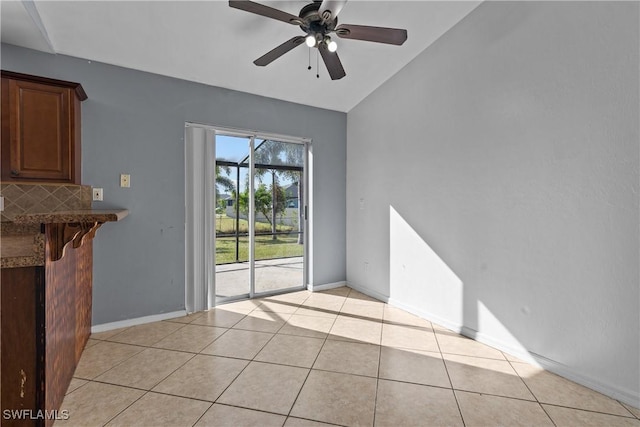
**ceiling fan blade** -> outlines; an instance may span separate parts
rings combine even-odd
[[[277,9],[247,0],[230,0],[229,5],[230,7],[242,10],[270,18],[297,25],[299,25],[299,17]],[[295,19],[295,23],[291,21]]]
[[[330,52],[325,44],[321,43],[318,48],[332,80],[337,80],[342,78],[347,75],[336,52]]]
[[[272,62],[299,45],[303,44],[305,38],[302,36],[296,36],[283,43],[259,58],[254,61],[254,64],[258,66],[265,66]]]
[[[325,20],[329,21],[335,18],[340,12],[348,0],[323,0],[319,9],[320,16],[322,16]]]
[[[373,42],[397,45],[402,45],[407,39],[407,31],[404,29],[400,29],[380,27],[345,24],[338,26],[335,31],[338,36],[345,39],[353,39]]]

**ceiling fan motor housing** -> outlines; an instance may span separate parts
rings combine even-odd
[[[299,14],[302,22],[299,27],[306,33],[310,35],[314,35],[318,40],[323,40],[325,36],[334,31],[338,23],[338,17],[328,20],[324,18],[320,15],[319,10],[321,2],[313,2],[303,7]],[[329,13],[328,17],[330,18],[331,14]]]

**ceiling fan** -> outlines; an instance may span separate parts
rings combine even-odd
[[[230,7],[238,9],[299,26],[306,35],[293,37],[254,61],[257,66],[265,66],[304,42],[310,47],[316,47],[320,53],[332,80],[342,79],[346,73],[336,52],[337,46],[336,42],[330,39],[332,33],[343,39],[351,39],[396,45],[401,45],[407,40],[407,30],[401,29],[347,24],[338,25],[338,14],[345,4],[347,0],[315,0],[301,9],[298,16],[251,1],[241,0],[229,0]]]

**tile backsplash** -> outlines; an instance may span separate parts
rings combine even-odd
[[[12,221],[16,215],[24,213],[60,211],[79,209],[91,209],[91,187],[89,186],[66,184],[46,184],[12,183],[2,182],[0,185],[0,195],[4,197],[4,211],[0,212],[0,218],[2,222]]]

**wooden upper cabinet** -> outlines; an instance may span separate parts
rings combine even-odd
[[[80,102],[87,98],[81,84],[2,71],[2,145],[1,154],[2,166],[1,175],[2,181],[59,182],[81,184]]]

